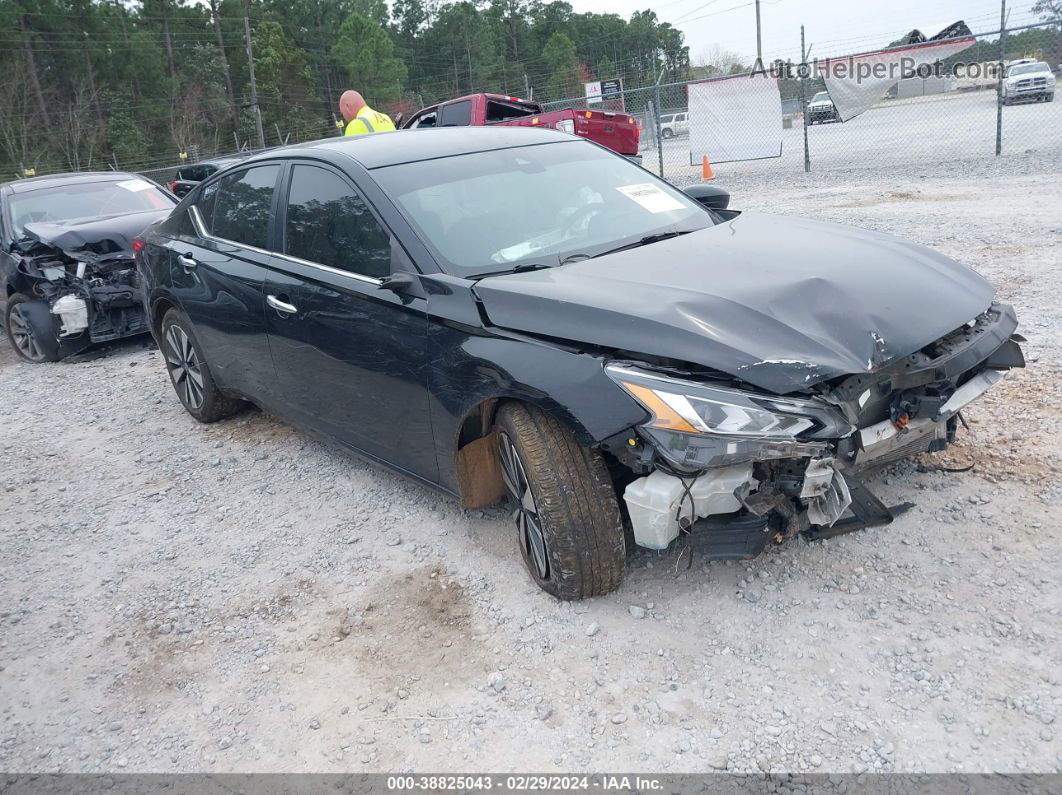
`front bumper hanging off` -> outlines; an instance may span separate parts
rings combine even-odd
[[[864,484],[864,473],[921,453],[943,450],[954,440],[961,417],[959,412],[1004,378],[1008,369],[1025,366],[1012,308],[995,304],[985,313],[951,334],[875,372],[851,376],[819,393],[822,401],[843,414],[849,424],[842,436],[816,435],[814,430],[785,444],[756,441],[727,441],[725,437],[699,436],[697,443],[711,454],[695,453],[677,443],[661,445],[661,434],[642,433],[642,472],[652,471],[657,455],[668,460],[659,464],[682,488],[661,483],[657,472],[657,493],[672,487],[676,499],[697,491],[699,479],[722,481],[719,473],[745,467],[748,475],[733,493],[742,508],[722,507],[712,511],[696,511],[683,530],[691,544],[712,558],[754,557],[771,537],[790,537],[799,534],[811,540],[828,538],[866,528],[886,525],[913,505],[908,502],[888,507]],[[663,510],[676,516],[675,505],[665,504]]]

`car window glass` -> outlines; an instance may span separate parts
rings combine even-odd
[[[267,234],[274,189],[280,166],[273,164],[242,170],[224,177],[218,182],[214,202],[211,234],[219,238],[260,248],[266,248],[268,241]]]
[[[285,252],[293,257],[365,276],[381,278],[390,274],[390,236],[378,223],[365,203],[347,182],[332,171],[310,165],[294,165],[288,195],[285,231]]]
[[[503,121],[514,118],[519,118],[534,115],[536,111],[528,107],[493,101],[488,101],[486,108],[486,116],[485,121],[488,123]]]
[[[118,179],[109,178],[96,182],[74,182],[29,190],[10,197],[9,215],[16,240],[23,237],[25,224],[36,222],[55,223],[113,215],[128,214],[171,209],[177,200],[150,181],[131,175],[125,175]]]
[[[650,234],[707,227],[714,222],[701,206],[667,183],[653,177],[629,161],[592,144],[575,141],[458,155],[433,161],[430,169],[417,162],[374,169],[373,178],[396,200],[425,241],[454,274],[489,272],[522,263],[557,264],[571,254],[592,255]]]
[[[452,126],[468,126],[471,122],[471,112],[472,104],[469,100],[444,105],[440,111],[440,119],[439,126],[443,127]]]
[[[176,179],[190,181],[200,181],[206,178],[209,173],[204,166],[191,166],[181,169]]]
[[[437,113],[433,111],[433,112],[424,114],[415,120],[411,126],[411,128],[422,128],[435,127],[437,123]]]
[[[198,237],[190,217],[190,213],[186,209],[182,209],[171,214],[165,221],[160,224],[159,229],[163,234],[174,237]]]

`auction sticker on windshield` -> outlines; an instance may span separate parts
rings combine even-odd
[[[117,183],[118,186],[132,192],[137,192],[151,189],[153,186],[147,181],[139,179],[133,179],[129,180],[121,181]]]
[[[618,191],[639,204],[650,212],[655,214],[684,209],[684,205],[652,183],[637,184],[617,187]]]

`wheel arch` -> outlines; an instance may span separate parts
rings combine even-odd
[[[518,403],[537,408],[557,420],[571,432],[578,443],[587,447],[593,447],[596,441],[586,427],[569,411],[555,401],[545,396],[537,396],[512,392],[502,392],[482,399],[466,411],[456,428],[455,437],[447,441],[447,449],[451,451],[460,498],[466,508],[482,507],[496,503],[504,497],[504,485],[496,455],[495,434],[498,412],[507,403]]]
[[[179,310],[177,304],[170,298],[164,295],[154,297],[150,303],[150,321],[149,325],[151,332],[157,343],[161,342],[161,329],[162,321],[166,314],[171,309]]]

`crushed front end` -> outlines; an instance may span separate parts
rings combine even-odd
[[[148,331],[140,284],[132,252],[124,248],[124,241],[109,238],[80,242],[77,248],[61,248],[43,234],[34,231],[33,225],[27,225],[27,237],[17,245],[21,256],[17,266],[16,279],[30,298],[44,303],[49,311],[27,314],[27,319],[34,324],[34,334],[40,343],[57,351],[59,357],[71,355],[93,344],[131,336]]]
[[[815,384],[799,394],[775,395],[755,391],[724,374],[615,361],[605,367],[609,376],[650,413],[649,422],[607,441],[603,446],[637,476],[625,485],[624,498],[637,544],[662,550],[683,534],[714,558],[743,558],[758,555],[770,537],[789,537],[801,532],[813,539],[890,522],[894,514],[863,485],[862,473],[916,454],[940,450],[954,440],[963,408],[1004,377],[1008,369],[1025,366],[1012,307],[995,303],[978,317],[913,353],[854,374]],[[782,368],[808,367],[808,363],[785,361],[762,364]]]

